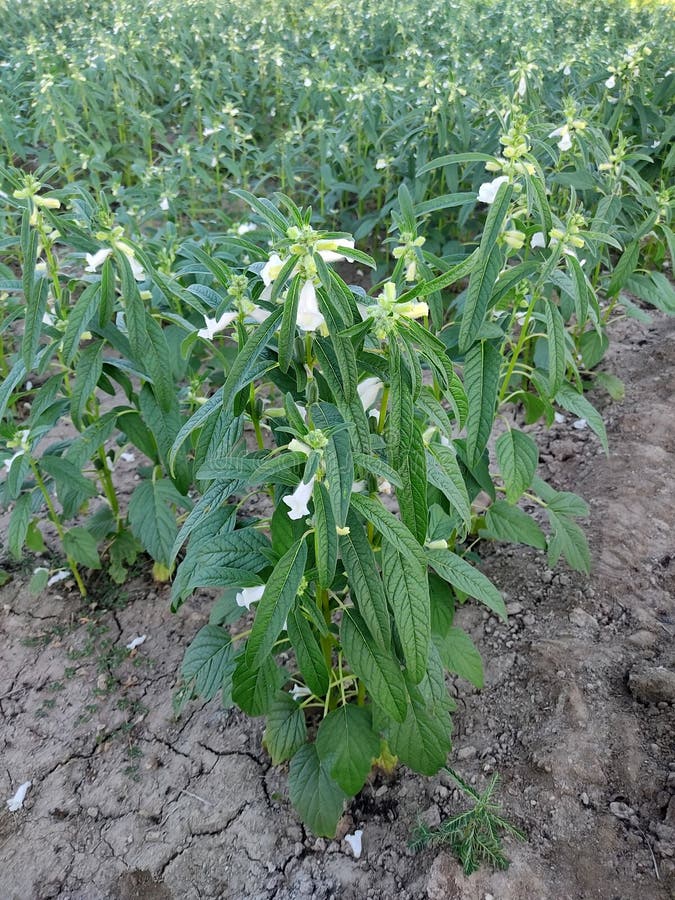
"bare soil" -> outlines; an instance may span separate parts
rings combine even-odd
[[[33,781],[22,811],[0,810],[0,898],[91,900],[246,898],[269,900],[393,898],[400,900],[588,900],[664,900],[675,896],[675,744],[673,652],[675,625],[675,414],[675,321],[657,317],[651,326],[619,323],[605,368],[626,381],[626,401],[603,404],[612,448],[607,459],[590,431],[572,428],[572,418],[539,435],[543,476],[586,497],[593,510],[587,527],[595,565],[589,579],[561,568],[551,572],[542,553],[502,545],[483,547],[484,569],[504,591],[511,615],[508,627],[470,606],[460,610],[461,624],[472,633],[484,656],[488,683],[481,693],[459,683],[452,766],[482,789],[494,769],[502,776],[501,798],[507,816],[528,834],[527,843],[506,842],[512,865],[506,873],[483,870],[467,879],[447,851],[432,849],[413,855],[406,844],[419,816],[433,825],[464,806],[445,775],[426,780],[400,768],[389,778],[378,772],[346,811],[339,835],[363,828],[363,856],[357,861],[345,840],[317,840],[303,829],[288,801],[285,771],[272,767],[261,745],[262,724],[212,704],[193,704],[177,719],[172,712],[172,695],[185,646],[207,618],[212,599],[204,592],[172,615],[166,589],[139,579],[121,589],[100,587],[86,607],[60,584],[36,599],[27,592],[28,571],[17,571],[0,593],[0,797],[9,798],[22,781]],[[130,653],[125,645],[141,634],[147,641]]]

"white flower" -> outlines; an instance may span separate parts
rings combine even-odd
[[[280,257],[277,253],[272,253],[260,272],[260,275],[266,287],[269,287],[276,278],[277,278],[283,267],[283,263]]]
[[[481,184],[477,197],[478,201],[489,205],[493,203],[495,199],[500,186],[509,180],[508,176],[503,175],[496,178],[491,181]]]
[[[304,331],[314,331],[326,322],[323,316],[319,309],[314,285],[311,280],[306,280],[300,292],[298,305],[297,322],[298,327]]]
[[[518,94],[521,98],[525,96],[527,88],[527,84],[526,80],[525,75],[521,75],[518,86],[517,91]]]
[[[344,839],[349,845],[351,848],[355,859],[360,859],[362,852],[362,838],[363,830],[359,829],[352,834],[347,834]]]
[[[289,451],[296,451],[301,452],[308,456],[310,455],[312,451],[310,447],[305,443],[301,441],[296,438],[293,438],[288,445]]]
[[[295,701],[303,697],[311,696],[311,691],[308,687],[298,684],[294,684],[293,688],[289,692]]]
[[[219,319],[211,318],[204,315],[205,323],[205,327],[198,330],[198,336],[209,340],[213,340],[215,334],[223,330],[237,318],[237,312],[225,312]]]
[[[160,201],[159,206],[162,211],[167,211],[169,208],[169,201],[167,197],[162,197]]]
[[[549,134],[549,138],[559,137],[558,146],[561,151],[569,150],[572,146],[572,142],[568,125],[566,124],[556,129]]]
[[[608,89],[612,89],[615,87],[616,83],[616,79],[614,75],[612,75],[605,81],[605,85]]]
[[[386,495],[392,495],[392,486],[390,482],[386,479],[382,479],[378,484],[378,493]]]
[[[358,395],[365,411],[368,412],[375,404],[378,398],[380,391],[383,386],[383,382],[378,377],[368,377],[357,386]]]
[[[145,642],[147,637],[146,635],[142,635],[134,638],[126,645],[126,649],[132,651]]]
[[[13,461],[23,455],[25,452],[22,448],[13,454],[13,456],[3,461],[3,465],[8,472],[10,471]]]
[[[252,231],[255,231],[257,227],[255,223],[247,222],[239,225],[237,229],[237,235],[242,236]]]
[[[326,262],[336,262],[345,259],[345,255],[336,252],[337,248],[342,247],[354,249],[354,240],[345,238],[339,238],[337,239],[327,239],[316,241],[316,249],[320,257]]]
[[[375,168],[377,170],[381,170],[386,169],[388,165],[386,159],[382,157],[381,157],[376,161]]]
[[[24,801],[28,791],[32,784],[30,780],[20,785],[13,797],[9,798],[6,802],[7,807],[10,812],[15,812],[20,810],[23,806]]]
[[[545,236],[543,232],[539,231],[532,235],[530,242],[531,249],[540,248],[545,248],[546,244]]]
[[[566,65],[565,65],[563,69],[563,74],[568,77],[571,73],[571,68],[568,64]]]
[[[57,572],[47,580],[47,586],[50,587],[60,582],[69,578],[71,574],[69,570],[63,569]]]
[[[85,257],[87,264],[84,271],[94,273],[105,261],[112,253],[112,248],[102,248],[94,254],[85,254]]]
[[[265,590],[265,585],[261,585],[259,586],[245,588],[241,591],[237,593],[235,599],[238,606],[243,607],[250,611],[251,604],[260,600]]]
[[[292,494],[283,498],[283,502],[289,507],[288,515],[290,519],[297,520],[309,514],[308,503],[312,495],[315,477],[313,476],[307,484],[301,482]]]

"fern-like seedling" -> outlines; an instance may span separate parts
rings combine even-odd
[[[474,801],[473,807],[455,816],[449,817],[436,828],[431,828],[423,823],[419,823],[413,833],[410,845],[412,849],[417,851],[429,846],[449,846],[462,864],[464,873],[469,875],[476,871],[482,862],[487,862],[497,869],[506,869],[509,863],[502,847],[502,832],[515,836],[520,840],[525,840],[525,835],[502,817],[500,805],[493,799],[500,777],[495,773],[484,792],[480,794],[451,769],[446,767],[447,771],[463,792]]]

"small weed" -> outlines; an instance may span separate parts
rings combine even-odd
[[[502,817],[501,806],[492,799],[500,779],[495,773],[484,792],[480,794],[451,769],[445,768],[464,793],[474,801],[473,807],[455,816],[449,817],[437,828],[433,829],[421,822],[414,831],[410,845],[412,849],[418,851],[428,846],[449,845],[462,864],[465,875],[469,875],[476,871],[482,862],[488,862],[496,869],[507,869],[509,862],[503,850],[501,831],[525,841],[526,835]]]

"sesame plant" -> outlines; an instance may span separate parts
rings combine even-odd
[[[473,563],[469,537],[477,533],[547,548],[552,565],[563,555],[574,568],[588,569],[588,547],[575,518],[587,514],[586,504],[573,494],[557,492],[536,477],[538,451],[532,437],[508,421],[495,441],[497,467],[491,467],[488,445],[498,411],[520,398],[544,412],[556,401],[586,413],[605,441],[600,418],[572,382],[576,366],[567,348],[562,315],[546,286],[576,234],[574,223],[549,228],[553,245],[545,260],[504,267],[514,244],[523,244],[514,225],[523,218],[537,171],[522,165],[497,185],[487,182],[482,195],[490,207],[479,247],[462,261],[427,279],[417,275],[431,269],[408,190],[402,186],[393,228],[398,234],[393,275],[368,294],[343,280],[331,265],[343,259],[374,265],[347,234],[315,231],[310,214],[281,195],[281,208],[238,191],[271,231],[275,251],[240,274],[221,265],[218,274],[226,294],[205,329],[209,339],[232,328],[240,349],[222,387],[190,419],[174,441],[173,455],[189,440],[203,448],[196,473],[203,494],[181,526],[173,552],[188,544],[172,586],[175,607],[199,584],[226,588],[185,657],[183,699],[197,693],[235,704],[251,716],[266,716],[264,742],[275,763],[288,762],[290,798],[306,824],[318,834],[333,835],[345,801],[361,789],[375,760],[397,760],[428,776],[444,766],[450,747],[452,701],[444,677],[450,671],[482,686],[482,663],[469,635],[454,623],[454,608],[471,597],[503,620],[507,615],[500,593]],[[432,310],[447,288],[468,279],[449,323],[435,332]],[[550,533],[516,504],[524,495],[547,512]],[[530,340],[547,343],[544,365],[524,353]],[[533,210],[546,206],[536,187],[531,193]]]

